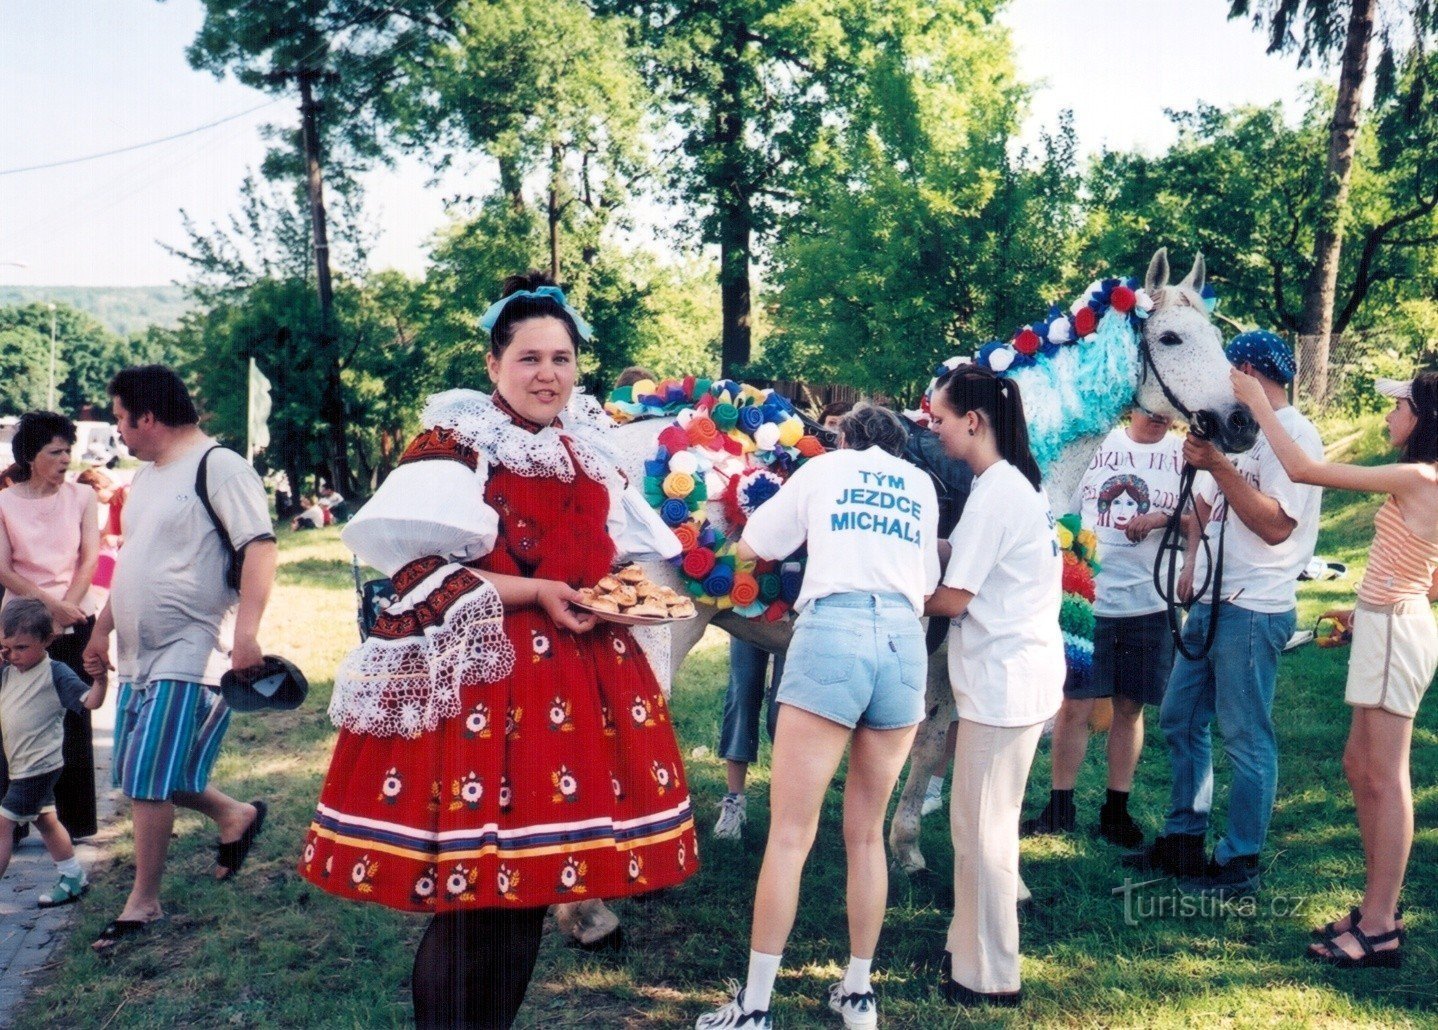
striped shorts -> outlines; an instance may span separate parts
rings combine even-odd
[[[205,789],[232,713],[217,692],[199,683],[159,679],[142,686],[122,681],[117,706],[112,774],[113,784],[131,799],[162,801],[177,793],[200,793]]]

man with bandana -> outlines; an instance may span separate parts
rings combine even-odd
[[[1159,716],[1170,753],[1173,777],[1170,808],[1162,835],[1148,849],[1125,858],[1125,865],[1179,876],[1181,889],[1222,898],[1251,895],[1260,888],[1259,855],[1267,833],[1276,792],[1278,761],[1272,710],[1278,658],[1296,623],[1296,581],[1315,551],[1322,489],[1291,482],[1264,436],[1245,454],[1227,457],[1207,441],[1190,434],[1184,445],[1184,462],[1203,470],[1194,494],[1208,548],[1200,548],[1197,534],[1192,535],[1179,588],[1183,600],[1194,594],[1194,584],[1208,583],[1192,608],[1182,633],[1186,651],[1198,655],[1214,618],[1218,625],[1211,652],[1200,658],[1176,657]],[[1315,459],[1322,460],[1322,443],[1313,424],[1288,402],[1286,388],[1297,370],[1290,347],[1274,333],[1253,330],[1235,337],[1225,350],[1231,365],[1259,379],[1285,430]],[[1213,797],[1212,724],[1216,719],[1233,772],[1225,832],[1206,861],[1205,842]],[[1218,554],[1220,531],[1225,532],[1220,593],[1215,599],[1206,558]]]

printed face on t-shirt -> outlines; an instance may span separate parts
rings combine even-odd
[[[1098,526],[1124,529],[1136,515],[1147,513],[1150,507],[1149,491],[1146,481],[1135,475],[1122,475],[1110,478],[1101,486],[1097,502]]]

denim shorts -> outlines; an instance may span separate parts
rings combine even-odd
[[[29,823],[47,812],[54,813],[56,809],[55,788],[63,770],[56,769],[39,775],[10,780],[0,804],[0,814],[18,824]]]
[[[1092,675],[1086,688],[1071,688],[1066,681],[1064,695],[1072,700],[1121,696],[1142,705],[1161,705],[1173,663],[1175,650],[1166,612],[1152,614],[1124,617],[1095,617]]]
[[[895,729],[915,725],[924,719],[927,658],[921,621],[908,600],[899,594],[844,593],[815,599],[798,618],[787,654],[777,700],[849,728]]]

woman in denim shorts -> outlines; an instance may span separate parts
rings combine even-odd
[[[882,830],[886,808],[925,708],[926,654],[919,613],[938,581],[937,496],[927,474],[900,458],[907,434],[899,418],[883,407],[862,407],[847,415],[839,426],[840,450],[811,459],[749,520],[738,549],[742,560],[781,560],[807,545],[808,563],[797,607],[799,613],[777,697],[779,711],[771,771],[771,829],[756,891],[748,981],[725,1006],[698,1018],[697,1028],[771,1027],[770,1000],[784,945],[795,920],[802,868],[814,840],[823,799],[847,747],[849,756],[844,802],[844,835],[848,866],[848,914],[851,956],[844,980],[830,987],[827,1004],[850,1027],[876,1027],[878,1014],[868,974],[886,908],[887,866]]]

